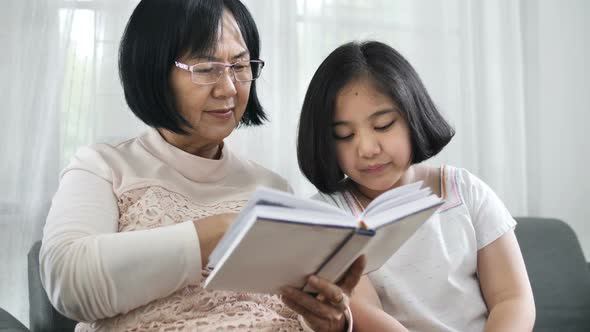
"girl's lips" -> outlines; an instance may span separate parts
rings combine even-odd
[[[230,109],[223,109],[217,110],[205,111],[207,114],[220,119],[226,120],[232,118],[234,109],[232,108]]]
[[[381,164],[369,166],[361,170],[363,172],[371,174],[376,174],[381,172],[390,164],[388,163],[384,163],[386,164]]]

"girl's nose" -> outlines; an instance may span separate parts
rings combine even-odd
[[[381,149],[379,140],[371,135],[364,135],[359,138],[358,153],[361,158],[369,159],[374,157],[380,153]]]

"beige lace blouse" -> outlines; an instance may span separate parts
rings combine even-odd
[[[235,155],[225,146],[220,160],[203,159],[183,152],[164,141],[156,130],[151,130],[143,136],[116,145],[97,145],[80,150],[70,165],[65,169],[46,224],[41,259],[42,281],[54,306],[69,317],[86,322],[78,324],[77,331],[303,331],[296,314],[285,306],[277,296],[204,290],[201,285],[207,272],[200,269],[201,263],[198,240],[192,221],[216,214],[239,211],[258,184],[290,191],[286,182],[274,173]]]

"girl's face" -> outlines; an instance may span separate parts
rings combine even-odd
[[[367,77],[354,80],[346,85],[337,96],[332,129],[336,144],[336,150],[339,166],[346,175],[358,185],[359,189],[369,196],[374,197],[393,187],[399,186],[403,175],[411,164],[411,147],[409,127],[393,100],[376,89],[370,79]]]

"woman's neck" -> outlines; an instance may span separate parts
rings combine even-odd
[[[220,159],[223,145],[223,142],[208,142],[196,139],[189,135],[180,135],[165,129],[158,129],[158,131],[163,138],[165,140],[170,144],[186,152],[196,156],[208,159]]]

